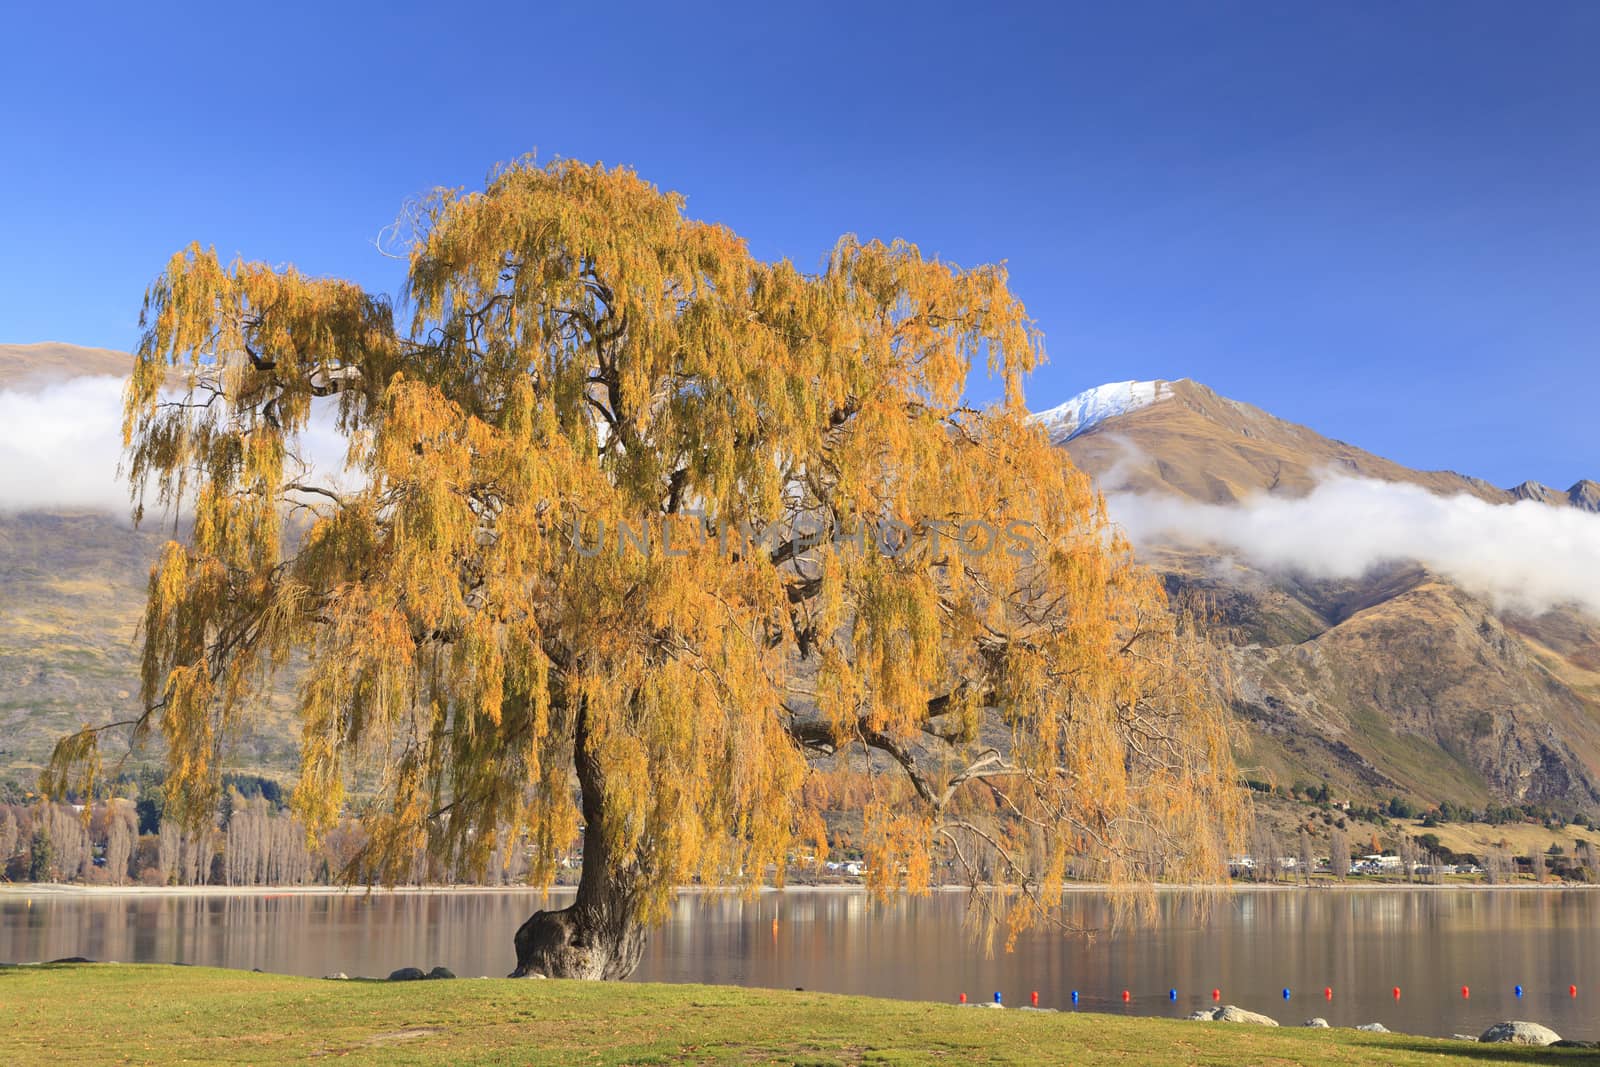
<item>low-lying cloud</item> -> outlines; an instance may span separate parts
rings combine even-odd
[[[11,512],[55,508],[92,509],[128,515],[130,509],[127,485],[117,474],[121,453],[122,379],[111,377],[81,377],[35,389],[0,389],[0,509]]]
[[[1443,497],[1409,484],[1328,476],[1306,497],[1292,498],[1260,494],[1233,505],[1212,505],[1167,495],[1126,492],[1108,493],[1108,509],[1137,545],[1190,547],[1226,554],[1263,570],[1300,573],[1314,578],[1352,579],[1388,562],[1414,561],[1507,609],[1535,613],[1569,603],[1600,615],[1600,514],[1526,501],[1500,506],[1466,495]]]
[[[1231,556],[1263,570],[1301,573],[1315,578],[1350,579],[1394,561],[1415,561],[1506,608],[1535,612],[1570,602],[1600,615],[1600,515],[1532,502],[1496,505],[1468,496],[1441,497],[1413,485],[1329,476],[1304,498],[1259,495],[1231,505],[1208,505],[1170,495],[1113,491],[1107,496],[1111,513],[1138,545],[1189,547]],[[129,490],[117,472],[121,457],[122,379],[110,377],[86,377],[41,386],[0,390],[0,511],[91,509],[128,516]],[[325,484],[342,464],[342,442],[326,417],[316,417],[301,443]]]
[[[124,378],[99,376],[0,390],[0,513],[58,509],[93,510],[129,518],[131,511],[128,483],[118,472],[123,455],[121,435]],[[331,406],[321,401],[298,446],[312,465],[311,477],[326,485],[350,485],[351,477],[334,475],[343,467],[344,443],[332,426]]]

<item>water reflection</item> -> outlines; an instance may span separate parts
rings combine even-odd
[[[988,958],[964,923],[965,897],[951,893],[879,903],[855,891],[791,890],[749,900],[683,894],[669,923],[654,935],[638,979],[712,982],[952,1001],[962,992],[984,1001],[999,989],[1010,1003],[1022,1003],[1037,989],[1045,1006],[1067,1007],[1076,988],[1084,1009],[1179,1015],[1211,1003],[1210,989],[1221,988],[1224,1000],[1292,1023],[1319,1014],[1337,1025],[1378,1021],[1395,1030],[1436,1034],[1475,1031],[1512,1016],[1544,1022],[1568,1037],[1600,1037],[1591,1002],[1600,995],[1600,894],[1585,891],[1329,890],[1220,893],[1207,902],[1162,896],[1157,922],[1090,940],[1040,931],[1021,937],[1013,952]],[[103,960],[180,962],[313,975],[332,973],[383,975],[400,966],[443,964],[462,976],[507,974],[513,965],[509,934],[534,908],[562,903],[530,891],[227,895],[34,895],[0,897],[0,959],[22,961],[81,955]],[[1075,894],[1068,911],[1082,926],[1103,927],[1112,915],[1104,896]],[[1517,983],[1527,990],[1520,1002],[1511,993]]]

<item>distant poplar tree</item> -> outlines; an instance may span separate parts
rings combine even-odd
[[[0,817],[0,878],[5,877],[6,867],[11,858],[16,853],[20,835],[17,821],[11,812],[7,809]]]
[[[170,885],[178,883],[180,842],[181,835],[176,822],[163,820],[158,831],[158,859],[157,868],[161,884]]]
[[[180,866],[182,883],[188,885],[205,885],[210,880],[213,860],[216,855],[215,833],[212,827],[204,826],[193,831],[180,832]]]
[[[1576,847],[1574,857],[1580,872],[1580,877],[1587,882],[1594,882],[1600,870],[1596,863],[1595,850],[1589,841],[1580,839]]]
[[[1399,838],[1397,850],[1405,880],[1409,883],[1415,880],[1415,867],[1419,860],[1419,846],[1415,840],[1407,834],[1402,833]]]
[[[1250,848],[1254,864],[1251,875],[1251,880],[1257,882],[1265,881],[1275,877],[1275,861],[1273,854],[1276,848],[1270,829],[1264,819],[1258,817],[1254,825]]]
[[[1314,870],[1314,859],[1310,834],[1303,826],[1299,833],[1298,863],[1301,873],[1302,880],[1309,884]]]
[[[121,802],[113,802],[107,814],[107,826],[105,852],[105,870],[112,885],[121,885],[127,882],[136,837],[137,817],[131,805]]]
[[[85,877],[88,868],[92,866],[92,857],[87,828],[81,816],[70,806],[63,804],[47,804],[41,814],[41,822],[49,842],[51,859],[47,880],[66,882]]]
[[[1332,832],[1330,838],[1330,864],[1336,877],[1341,880],[1345,879],[1348,875],[1351,864],[1351,855],[1349,842],[1346,831],[1336,828]]]
[[[1490,884],[1502,884],[1515,878],[1516,866],[1504,843],[1489,846],[1485,858],[1485,873]]]
[[[1530,872],[1536,882],[1543,882],[1545,875],[1545,854],[1536,844],[1528,847],[1526,859]]]

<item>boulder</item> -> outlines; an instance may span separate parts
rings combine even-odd
[[[425,979],[428,975],[419,968],[415,967],[403,967],[392,972],[388,977],[388,981],[412,981]]]
[[[1359,1025],[1355,1029],[1366,1032],[1379,1033],[1389,1033],[1390,1031],[1382,1023],[1375,1023]]]
[[[1315,1017],[1305,1020],[1302,1024],[1303,1027],[1310,1028],[1330,1028],[1330,1025],[1325,1018]]]
[[[1478,1040],[1485,1043],[1509,1043],[1523,1045],[1547,1046],[1561,1040],[1560,1035],[1547,1027],[1536,1023],[1521,1021],[1506,1021],[1492,1025],[1481,1034]]]
[[[447,968],[440,966],[436,966],[426,974],[426,979],[452,979],[457,978],[455,974]]]
[[[1259,1025],[1275,1027],[1279,1025],[1275,1020],[1265,1015],[1245,1010],[1232,1005],[1225,1005],[1215,1009],[1197,1011],[1188,1016],[1192,1020],[1206,1020]]]
[[[1566,1039],[1554,1041],[1550,1047],[1555,1048],[1567,1048],[1600,1049],[1600,1041],[1590,1041]]]
[[[343,972],[338,972],[324,976],[324,980],[348,980],[348,975]]]

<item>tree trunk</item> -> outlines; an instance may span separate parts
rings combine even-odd
[[[630,975],[641,960],[649,932],[640,919],[642,878],[636,858],[619,864],[611,854],[604,830],[603,773],[587,744],[586,715],[580,710],[575,732],[574,760],[580,787],[585,822],[583,867],[576,900],[568,907],[552,911],[538,910],[517,930],[514,939],[518,967],[509,977],[537,976],[594,980],[622,980]]]

